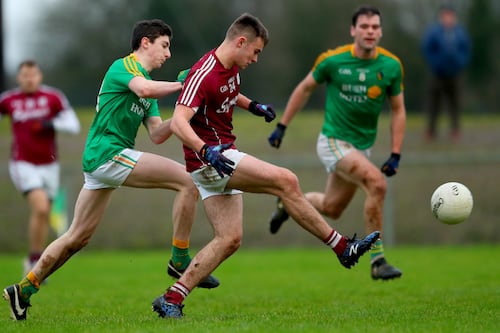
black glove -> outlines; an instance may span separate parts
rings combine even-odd
[[[232,146],[232,143],[213,146],[206,144],[202,147],[200,151],[200,155],[214,167],[220,176],[220,177],[224,177],[224,174],[231,176],[235,169],[232,167],[235,163],[231,160],[225,157],[222,152]]]
[[[381,170],[385,175],[389,177],[395,175],[397,172],[401,155],[396,153],[391,153],[391,155],[389,159],[382,165]]]
[[[252,113],[258,116],[265,117],[265,122],[270,122],[275,119],[276,115],[272,105],[266,104],[261,104],[256,101],[252,101],[249,106],[248,110]]]
[[[280,123],[278,123],[275,129],[271,134],[268,139],[269,142],[272,147],[279,148],[281,144],[283,138],[287,127],[284,125]]]

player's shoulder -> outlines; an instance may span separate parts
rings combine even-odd
[[[352,54],[352,50],[353,44],[347,44],[345,45],[339,46],[333,49],[329,49],[321,53],[318,57],[318,59],[323,60],[330,59],[334,59],[334,58],[343,56],[348,55],[348,56]]]
[[[220,73],[220,72],[225,70],[215,54],[215,50],[211,50],[205,54],[191,67],[189,75],[186,83],[190,84],[192,82],[198,82],[197,85],[201,82],[210,82],[215,79],[216,80]]]
[[[113,62],[108,70],[108,73],[127,72],[135,76],[145,76],[143,72],[142,67],[134,53],[130,53],[130,54],[124,57],[117,59]]]
[[[215,53],[215,49],[213,49],[203,55],[192,67],[192,71],[196,70],[200,71],[201,70],[205,72],[209,72],[216,67],[218,66],[216,65],[221,63],[220,62],[217,57]]]
[[[2,102],[9,99],[23,94],[20,88],[18,87],[15,88],[11,89],[5,91],[0,94],[0,102]]]
[[[39,89],[39,93],[43,95],[50,96],[61,99],[63,99],[66,97],[65,96],[61,89],[51,86],[43,84],[44,85],[41,85]]]
[[[400,59],[400,58],[390,51],[382,47],[378,46],[377,48],[377,52],[380,57],[384,60],[397,63],[399,65],[403,64],[402,63]]]

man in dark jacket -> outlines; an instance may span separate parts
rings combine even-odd
[[[456,12],[454,8],[448,5],[442,5],[439,11],[439,22],[429,27],[423,38],[422,48],[425,59],[432,73],[432,79],[429,85],[429,110],[426,135],[426,139],[431,140],[436,137],[436,124],[441,106],[442,99],[447,99],[449,110],[451,126],[451,139],[457,142],[460,138],[460,121],[459,117],[460,105],[459,101],[460,97],[459,85],[460,81],[460,75],[468,63],[470,58],[470,40],[467,32],[463,26],[459,24]]]

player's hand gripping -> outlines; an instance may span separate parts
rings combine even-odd
[[[280,146],[285,133],[286,127],[286,126],[280,123],[278,123],[275,130],[272,132],[268,139],[269,142],[272,147],[279,148]]]
[[[180,84],[184,84],[185,81],[189,73],[190,69],[191,68],[186,68],[188,69],[181,70],[178,74],[176,81],[182,83]]]
[[[395,175],[397,172],[399,165],[400,158],[400,154],[395,153],[391,153],[391,155],[389,159],[382,165],[381,170],[385,175],[389,177]]]
[[[249,106],[248,110],[255,115],[262,117],[265,117],[265,122],[270,122],[275,119],[276,115],[272,105],[266,104],[261,104],[256,101],[252,101]]]
[[[214,167],[220,176],[220,177],[224,177],[224,174],[231,176],[234,171],[233,164],[234,166],[234,162],[223,155],[222,152],[233,145],[229,142],[228,144],[224,144],[212,146],[206,144],[202,147],[200,151],[200,155]]]

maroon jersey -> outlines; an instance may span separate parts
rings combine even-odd
[[[206,54],[197,62],[192,66],[179,97],[177,103],[193,109],[197,112],[190,121],[190,124],[199,137],[209,145],[216,145],[234,142],[236,138],[232,133],[232,116],[234,107],[236,104],[240,88],[240,79],[237,65],[230,69],[225,69],[215,54],[215,49]],[[187,171],[191,172],[198,169],[206,163],[197,152],[184,145],[183,148],[185,156],[186,166]]]
[[[51,163],[57,160],[57,153],[55,136],[55,132],[53,128],[40,128],[41,121],[52,120],[61,111],[71,108],[64,94],[57,89],[46,86],[41,86],[39,90],[31,95],[23,92],[18,88],[7,91],[0,95],[0,114],[10,116],[13,139],[11,149],[11,159],[15,161],[26,161],[38,165]]]

